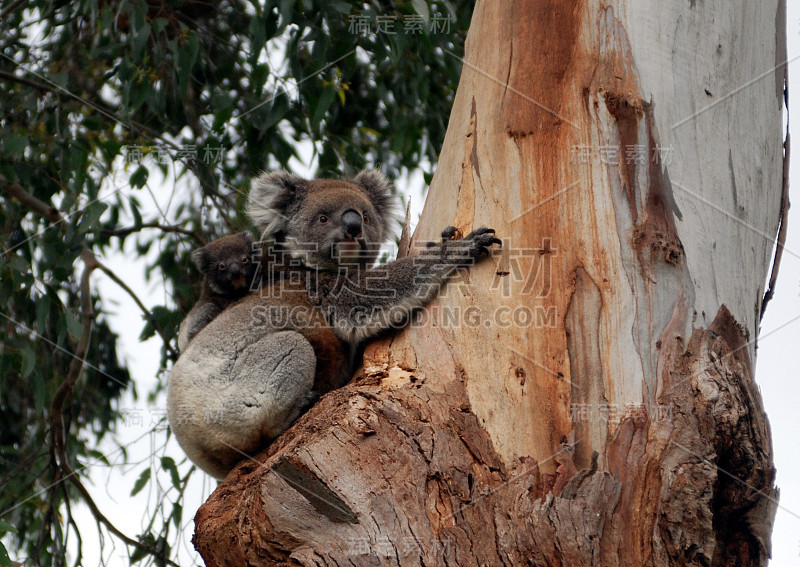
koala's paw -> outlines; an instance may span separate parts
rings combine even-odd
[[[488,247],[494,244],[502,245],[502,241],[495,236],[495,230],[490,228],[483,227],[474,230],[462,240],[471,244],[469,249],[473,256],[477,257],[486,256],[490,253]]]
[[[488,247],[495,244],[503,245],[503,241],[498,238],[494,235],[494,229],[483,227],[481,228],[477,228],[468,234],[464,240],[472,242],[474,249],[480,254],[489,253]]]
[[[464,238],[456,240],[446,240],[443,244],[443,255],[452,261],[464,266],[472,264],[476,258],[485,257],[489,255],[489,247],[493,244],[502,245],[502,241],[496,237],[494,229],[482,227],[475,230],[470,233]],[[447,235],[455,235],[458,231],[453,227],[448,227],[442,233],[443,239]]]

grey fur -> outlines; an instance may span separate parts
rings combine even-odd
[[[186,316],[179,327],[178,342],[179,351],[183,352],[191,339],[220,313],[221,309],[214,303],[199,301]]]
[[[455,229],[445,229],[441,243],[431,245],[419,254],[373,268],[381,243],[391,235],[393,198],[389,181],[378,171],[363,171],[351,181],[333,180],[308,181],[285,172],[263,174],[253,181],[247,212],[263,239],[275,242],[265,249],[261,270],[262,287],[220,312],[187,346],[173,368],[169,389],[169,416],[172,430],[190,458],[204,470],[221,479],[237,461],[252,456],[279,435],[321,394],[344,384],[352,376],[352,354],[362,342],[410,317],[434,298],[445,281],[455,270],[488,255],[489,246],[500,243],[491,229],[477,229],[461,240],[452,240]],[[208,410],[219,407],[222,412],[210,415]],[[284,318],[282,312],[292,312],[297,316]]]
[[[284,171],[265,173],[252,180],[249,198],[248,215],[255,226],[261,229],[261,241],[266,240],[273,235],[286,229],[290,219],[281,212],[287,208],[281,201],[289,193],[293,194],[306,182],[302,178]]]
[[[274,439],[294,421],[313,398],[312,390],[316,360],[311,344],[300,334],[293,331],[276,332],[253,325],[248,306],[238,303],[224,311],[191,342],[176,363],[171,375],[168,396],[169,421],[173,432],[189,458],[205,471],[216,478],[223,478],[237,462],[256,454],[266,440]]]

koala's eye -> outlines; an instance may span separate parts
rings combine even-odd
[[[217,267],[219,271],[225,271],[226,267],[226,265],[224,262],[220,262]]]
[[[322,224],[327,224],[329,221],[329,217],[323,214],[318,217],[319,222]]]
[[[367,213],[364,213],[362,216],[363,222],[364,224],[368,224],[370,223],[370,219]]]
[[[244,264],[248,264],[249,260],[250,259],[246,256],[242,258],[241,263]]]

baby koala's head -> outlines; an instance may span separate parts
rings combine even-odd
[[[242,295],[248,291],[253,280],[256,270],[256,264],[253,260],[253,243],[251,235],[246,231],[238,234],[226,236],[214,241],[192,253],[192,259],[203,274],[206,283],[212,292],[221,295]]]

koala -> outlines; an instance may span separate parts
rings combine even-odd
[[[249,233],[244,232],[223,237],[192,253],[192,258],[198,268],[203,275],[201,297],[188,314],[180,326],[178,340],[179,351],[183,351],[191,339],[223,310],[232,303],[243,297],[249,292],[256,273],[256,265],[253,260],[253,240]]]
[[[355,356],[363,342],[390,328],[397,328],[434,298],[451,273],[489,255],[490,246],[501,243],[492,229],[479,228],[462,239],[455,239],[456,229],[450,226],[442,232],[442,242],[430,245],[420,253],[374,267],[381,244],[391,236],[394,219],[390,182],[378,171],[363,171],[351,180],[307,180],[286,172],[266,173],[253,180],[249,196],[248,215],[266,243],[260,261],[260,287],[223,310],[186,346],[172,369],[168,391],[168,414],[171,428],[189,458],[210,475],[223,479],[236,463],[257,453],[289,427],[319,396],[346,383],[352,376]]]

